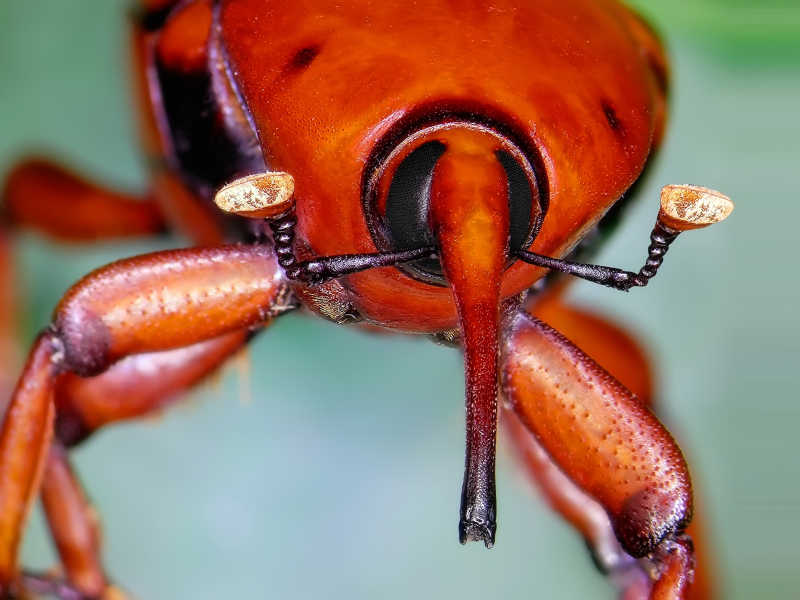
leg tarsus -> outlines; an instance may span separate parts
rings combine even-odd
[[[670,536],[663,540],[650,556],[646,560],[650,563],[652,570],[651,577],[654,581],[649,600],[684,600],[689,598],[690,589],[694,579],[695,558],[692,540],[685,533],[680,535]]]
[[[50,331],[39,336],[34,345],[25,368],[6,412],[0,433],[0,586],[9,586],[17,576],[17,553],[25,520],[38,488],[53,432],[54,411],[53,392],[59,367],[57,363],[60,352],[58,341]]]
[[[40,596],[55,598],[62,600],[100,600],[101,596],[89,596],[84,594],[64,579],[56,576],[42,573],[25,572],[20,576],[21,591],[17,594],[12,588],[9,598],[24,598],[31,593]]]

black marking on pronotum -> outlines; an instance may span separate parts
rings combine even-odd
[[[609,102],[604,100],[602,103],[602,108],[605,115],[607,121],[612,130],[619,133],[623,132],[623,127],[621,122],[614,108]]]
[[[286,72],[293,72],[300,71],[309,67],[319,54],[321,50],[321,45],[309,45],[297,51],[286,66]]]

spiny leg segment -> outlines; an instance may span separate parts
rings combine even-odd
[[[653,571],[647,560],[635,561],[621,551],[607,517],[601,507],[568,479],[519,421],[507,411],[505,422],[512,441],[526,470],[552,506],[581,533],[593,554],[596,564],[617,584],[624,600],[635,600],[648,597],[652,587],[650,575]],[[623,326],[590,310],[565,303],[563,294],[565,286],[563,281],[545,292],[531,298],[526,309],[564,335],[636,395],[638,400],[658,415],[658,407],[654,397],[654,381],[649,357],[643,348]],[[690,600],[708,600],[714,596],[715,567],[708,543],[702,500],[695,488],[693,517],[687,531],[693,543],[696,562],[693,582],[687,596]]]
[[[68,373],[84,376],[99,375],[117,361],[131,355],[180,348],[260,325],[276,315],[293,307],[291,295],[269,246],[238,246],[161,252],[116,262],[90,274],[69,291],[56,310],[53,325],[39,337],[11,401],[0,435],[0,584],[4,593],[13,593],[19,581],[16,559],[23,523],[39,484],[52,436],[55,409],[54,396],[58,378]]]
[[[606,568],[619,568],[622,586],[640,598],[685,597],[692,578],[694,561],[690,542],[680,534],[691,519],[692,499],[688,470],[679,449],[670,436],[645,406],[623,386],[565,338],[537,319],[522,312],[512,319],[503,354],[503,388],[510,406],[526,429],[533,433],[547,456],[528,455],[539,464],[534,467],[544,474],[548,458],[555,462],[575,486],[576,496],[556,498],[566,487],[550,497],[563,502],[559,508],[572,513],[572,520],[595,545],[600,563],[607,562]],[[615,555],[614,544],[601,519],[588,520],[592,512],[585,502],[597,504],[607,515],[609,527],[625,552]],[[627,570],[625,554],[635,558],[646,558],[651,566],[652,585],[639,569]]]

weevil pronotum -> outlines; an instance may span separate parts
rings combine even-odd
[[[427,3],[422,11],[395,1],[337,3],[267,0],[142,1],[134,20],[134,51],[153,192],[147,198],[132,198],[102,189],[44,161],[27,161],[11,172],[3,192],[4,227],[34,227],[68,239],[92,239],[179,229],[198,246],[125,259],[89,274],[66,294],[32,349],[8,408],[0,436],[0,586],[8,598],[35,592],[67,598],[119,596],[101,567],[95,521],[65,452],[107,423],[147,414],[162,406],[162,399],[205,378],[276,317],[301,307],[333,321],[426,336],[463,349],[466,378],[466,460],[458,522],[459,541],[494,545],[497,519],[494,476],[497,418],[548,498],[586,538],[599,565],[611,575],[626,598],[690,598],[695,556],[686,529],[693,513],[689,471],[676,443],[648,409],[649,389],[639,353],[619,328],[568,308],[561,299],[562,272],[625,291],[648,284],[678,234],[724,220],[734,207],[723,194],[697,186],[666,185],[644,265],[637,273],[585,263],[587,236],[621,205],[659,143],[664,126],[668,65],[656,35],[636,16],[616,1],[554,0]],[[25,572],[16,563],[24,516],[40,494],[66,577]]]

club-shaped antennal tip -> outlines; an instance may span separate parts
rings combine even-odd
[[[250,218],[261,219],[277,217],[289,211],[294,205],[294,179],[290,174],[282,172],[266,172],[245,176],[225,185],[216,194],[214,200],[216,205],[223,211]]]
[[[702,228],[719,222],[727,218],[734,209],[734,205],[730,198],[718,191],[703,187],[683,184],[685,185],[668,185],[663,187],[661,193],[661,204],[659,214],[659,221],[664,225],[676,231],[683,231]]]

